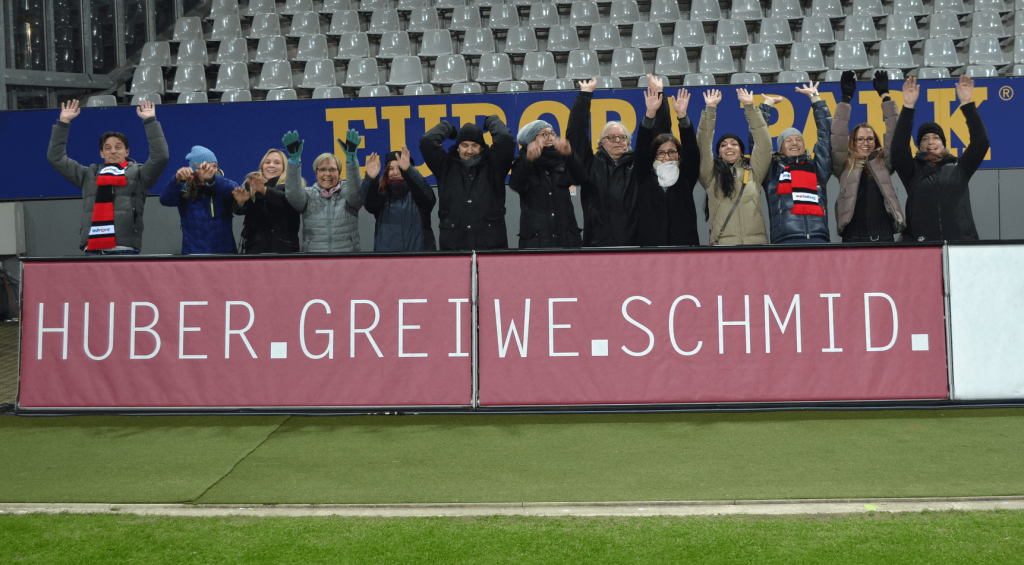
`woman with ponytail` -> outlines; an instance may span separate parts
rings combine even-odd
[[[177,207],[180,215],[182,235],[181,254],[186,255],[204,253],[235,253],[235,244],[232,225],[232,191],[237,188],[237,183],[226,178],[217,163],[217,159],[213,152],[203,146],[194,146],[186,157],[188,165],[177,170],[175,178],[162,189],[159,199],[161,205]]]
[[[374,215],[376,220],[374,238],[374,252],[437,250],[431,223],[431,213],[437,201],[434,191],[415,167],[407,146],[403,145],[401,151],[386,152],[383,168],[377,153],[371,153],[366,162],[366,174],[362,182],[360,190],[365,209]]]
[[[768,242],[761,205],[761,186],[771,164],[771,139],[763,116],[753,103],[753,93],[739,87],[736,94],[743,105],[751,136],[755,143],[750,159],[744,157],[743,141],[734,133],[723,134],[714,146],[716,109],[723,96],[719,90],[712,89],[704,93],[706,107],[703,112],[697,136],[701,157],[699,178],[707,193],[705,216],[710,225],[710,244],[716,245],[763,244]]]

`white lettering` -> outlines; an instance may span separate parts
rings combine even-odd
[[[802,353],[802,339],[801,326],[800,303],[800,295],[796,293],[792,301],[784,322],[780,320],[779,315],[774,306],[769,295],[764,295],[765,337],[766,353],[770,353],[770,324],[769,311],[773,314],[776,322],[780,329],[780,333],[784,335],[794,311],[796,316],[795,322],[796,340],[796,352]]]
[[[420,325],[404,325],[404,305],[408,303],[427,303],[427,299],[399,299],[399,318],[398,341],[398,357],[427,357],[428,353],[404,353],[404,331],[407,329],[411,330],[420,329]]]
[[[315,299],[306,303],[302,311],[300,318],[300,346],[306,356],[312,359],[320,359],[327,355],[329,359],[333,359],[333,340],[334,334],[332,329],[324,330],[315,330],[315,334],[328,334],[328,345],[324,352],[318,355],[311,354],[307,348],[305,338],[305,318],[309,307],[314,304],[319,304],[324,306],[327,314],[332,314],[328,303],[320,299]]]
[[[67,360],[68,329],[69,319],[69,303],[64,303],[64,309],[63,326],[58,328],[46,328],[43,326],[44,314],[44,302],[39,303],[39,321],[37,343],[37,359],[42,360],[43,342],[43,334],[51,332],[63,334],[63,344],[62,359]]]
[[[898,328],[898,318],[897,309],[894,300],[888,295],[884,293],[864,293],[865,320],[866,336],[866,347],[868,352],[886,351],[892,348],[897,340]],[[872,347],[871,328],[870,306],[869,302],[872,297],[879,298],[883,298],[888,301],[892,311],[893,327],[891,340],[886,346],[880,347]]]
[[[567,329],[571,328],[571,324],[554,324],[553,313],[553,304],[557,302],[577,302],[577,298],[549,298],[548,302],[549,320],[549,356],[554,357],[574,357],[580,354],[577,352],[555,352],[554,347],[554,329]]]
[[[114,330],[114,302],[109,302],[109,318],[108,341],[108,347],[105,353],[101,356],[94,356],[91,352],[89,346],[89,323],[90,319],[89,312],[90,305],[87,301],[84,306],[84,326],[83,347],[84,351],[89,358],[95,360],[102,360],[108,357],[112,353]]]
[[[745,319],[742,321],[723,321],[723,314],[722,295],[718,295],[718,322],[719,344],[719,353],[724,355],[724,326],[744,326],[746,339],[746,352],[748,355],[751,351],[749,299],[749,295],[744,295],[745,313]]]
[[[494,299],[495,307],[495,317],[496,321],[499,355],[500,359],[505,357],[511,338],[514,334],[521,357],[527,357],[527,351],[529,327],[530,305],[530,298],[525,299],[525,310],[523,328],[523,338],[521,342],[515,323],[513,318],[510,322],[510,329],[503,344],[501,337],[502,334],[500,308],[500,303],[499,299]]]
[[[206,359],[208,355],[186,355],[184,352],[184,332],[196,332],[201,331],[201,327],[187,327],[184,325],[185,321],[185,306],[204,306],[209,303],[205,301],[199,302],[179,302],[179,359]]]
[[[701,305],[697,298],[690,295],[684,295],[676,298],[673,303],[670,310],[669,329],[670,340],[675,351],[680,354],[686,356],[691,356],[699,352],[702,346],[702,340],[698,341],[696,348],[691,351],[684,351],[678,346],[675,338],[674,323],[674,317],[676,308],[679,302],[683,300],[690,300],[699,308]]]
[[[461,303],[465,303],[469,302],[469,299],[463,298],[458,298],[454,299],[448,299],[448,303],[456,303],[456,352],[447,354],[450,357],[468,357],[470,353],[462,352],[461,347]]]
[[[130,351],[130,359],[149,359],[155,357],[159,351],[161,346],[161,339],[158,333],[152,329],[157,323],[159,319],[159,312],[157,308],[154,304],[147,302],[132,302],[131,309],[131,328]],[[136,354],[136,334],[139,332],[147,332],[153,335],[155,342],[155,348],[149,355],[140,355]],[[154,315],[153,321],[147,326],[140,328],[136,324],[137,307],[144,306],[149,308],[153,311]]]
[[[230,359],[230,336],[233,334],[240,336],[252,358],[257,358],[256,354],[244,333],[252,328],[254,321],[254,311],[250,304],[243,301],[227,301],[225,308],[225,359]],[[236,305],[245,306],[249,313],[249,319],[247,324],[243,330],[231,330],[231,307]]]
[[[372,346],[378,357],[384,357],[374,340],[370,332],[375,329],[380,319],[380,313],[378,307],[374,302],[367,300],[351,300],[350,305],[350,357],[355,358],[355,333],[362,333],[366,336]],[[355,326],[355,312],[357,304],[365,304],[369,305],[373,308],[375,315],[374,320],[370,327],[358,330]]]
[[[820,294],[820,297],[828,299],[829,325],[829,347],[822,349],[822,352],[842,352],[843,348],[836,348],[835,345],[834,320],[833,305],[833,299],[842,296],[838,293],[833,294]]]
[[[623,303],[621,309],[623,317],[630,323],[639,328],[646,333],[649,339],[649,343],[646,349],[638,353],[632,351],[624,346],[620,346],[623,351],[632,356],[644,356],[651,352],[654,346],[655,341],[653,333],[646,327],[636,321],[628,315],[627,310],[628,304],[634,300],[638,300],[642,301],[648,305],[651,305],[651,301],[645,297],[639,296],[633,296],[626,299]]]

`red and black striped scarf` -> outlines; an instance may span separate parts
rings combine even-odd
[[[824,216],[824,212],[820,204],[817,178],[813,163],[805,158],[804,160],[792,162],[786,165],[781,176],[777,191],[778,194],[792,194],[793,202],[792,214],[799,215],[805,215]]]
[[[113,187],[118,186],[122,187],[127,185],[125,172],[128,162],[119,163],[105,163],[100,169],[96,181],[97,189],[87,247],[87,251],[110,249],[116,247],[114,220],[114,198]]]

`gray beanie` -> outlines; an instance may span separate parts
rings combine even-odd
[[[794,135],[799,136],[803,139],[802,134],[800,131],[793,127],[789,127],[782,131],[782,133],[778,136],[777,141],[777,150],[781,152],[783,145],[784,141],[789,137]]]
[[[517,138],[518,143],[522,146],[526,146],[533,142],[534,140],[544,128],[553,128],[551,124],[543,120],[536,120],[526,125],[521,128]]]
[[[186,157],[190,166],[194,169],[198,168],[199,165],[205,162],[210,163],[217,163],[217,159],[212,151],[204,147],[196,145],[198,146],[193,146],[190,152]]]

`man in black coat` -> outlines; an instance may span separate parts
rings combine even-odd
[[[505,217],[505,180],[515,155],[515,140],[510,131],[497,115],[490,115],[485,122],[485,127],[492,136],[493,146],[486,145],[482,130],[473,123],[467,123],[459,130],[444,120],[420,138],[420,149],[426,163],[436,178],[438,194],[441,250],[503,249],[508,247]],[[455,139],[456,143],[446,152],[441,145],[447,139]]]
[[[979,236],[974,222],[969,195],[969,180],[981,165],[989,148],[989,138],[976,106],[971,100],[974,85],[972,78],[963,75],[956,86],[961,112],[966,119],[970,140],[960,159],[949,154],[943,129],[934,122],[926,122],[918,129],[917,142],[919,150],[916,156],[911,156],[910,139],[915,113],[914,109],[920,90],[914,77],[907,78],[903,88],[904,106],[900,114],[892,140],[891,156],[893,165],[908,193],[906,212],[907,227],[903,233],[902,241],[937,241],[978,240]]]
[[[517,140],[520,145],[519,155],[514,164],[509,186],[520,195],[520,221],[519,248],[580,248],[582,241],[569,190],[574,181],[569,171],[571,164],[571,148],[568,141],[558,137],[550,123],[543,120],[536,120],[520,128]]]

